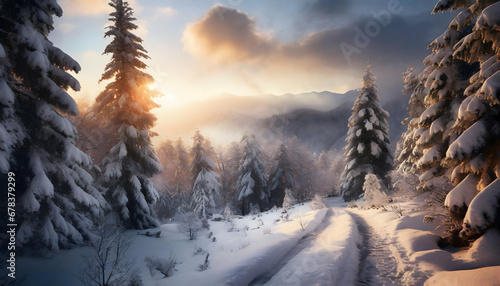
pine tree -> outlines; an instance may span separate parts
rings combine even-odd
[[[189,171],[188,154],[181,138],[176,141],[175,148],[175,173],[172,185],[174,193],[177,194],[185,193],[189,191],[190,185]]]
[[[365,206],[366,204],[369,208],[373,205],[377,205],[382,204],[385,202],[386,197],[383,192],[381,187],[380,182],[377,176],[373,174],[367,174],[365,178],[365,181],[363,185],[364,197],[366,201]]]
[[[331,196],[336,193],[335,188],[335,181],[337,176],[332,171],[332,166],[334,168],[333,159],[329,152],[322,151],[318,157],[314,167],[314,180],[313,188],[315,189],[315,193],[324,196]]]
[[[114,10],[110,15],[109,19],[112,23],[108,28],[105,37],[113,37],[112,41],[105,49],[104,53],[111,55],[112,59],[107,65],[100,81],[112,80],[99,95],[96,100],[99,107],[98,112],[108,119],[108,124],[115,128],[119,143],[110,150],[110,155],[103,160],[104,170],[104,185],[108,188],[107,197],[126,228],[143,229],[153,227],[157,225],[152,205],[158,197],[158,193],[152,185],[149,178],[161,172],[162,168],[157,158],[151,142],[149,129],[153,127],[156,119],[150,110],[159,106],[152,99],[159,96],[159,92],[149,89],[148,85],[153,82],[153,78],[142,70],[148,66],[140,60],[149,58],[141,44],[142,40],[130,31],[138,29],[134,23],[133,10],[127,3],[120,0],[112,0],[109,4]]]
[[[267,209],[269,201],[269,195],[267,191],[267,177],[265,167],[263,161],[263,153],[261,148],[254,135],[244,135],[241,141],[243,145],[243,154],[240,161],[240,165],[238,169],[238,177],[236,187],[237,200],[240,206],[243,215],[250,213],[252,209],[259,209],[263,211]]]
[[[316,164],[319,170],[325,172],[327,172],[331,167],[332,163],[332,159],[330,155],[326,152],[323,150],[318,157]]]
[[[164,186],[163,189],[167,189],[168,187],[173,185],[176,171],[177,167],[176,156],[176,151],[172,140],[167,139],[167,140],[162,141],[156,149],[157,151],[157,156],[163,168],[163,172],[156,177],[155,176],[155,181],[159,181],[160,184]]]
[[[463,99],[463,92],[466,87],[472,68],[463,61],[453,57],[453,47],[466,34],[459,29],[471,29],[461,25],[465,23],[453,22],[446,31],[429,45],[432,50],[431,54],[424,59],[424,63],[427,67],[423,73],[427,74],[426,79],[426,92],[424,100],[425,109],[420,115],[417,132],[418,140],[415,147],[422,155],[417,162],[416,166],[421,175],[420,179],[423,183],[425,189],[437,188],[438,184],[446,183],[448,179],[446,175],[447,169],[441,164],[446,155],[446,151],[452,139],[451,128],[456,118],[457,110]],[[440,9],[437,5],[435,12]]]
[[[233,206],[238,205],[237,201],[237,197],[235,194],[235,190],[238,177],[238,173],[239,163],[242,156],[241,146],[236,142],[231,142],[226,148],[220,147],[217,152],[216,156],[217,166],[221,173],[222,195],[225,204]]]
[[[202,136],[199,130],[197,130],[193,138],[193,146],[191,149],[192,160],[191,161],[191,169],[190,169],[193,181],[191,205],[195,213],[196,213],[201,217],[206,217],[209,215],[214,213],[221,205],[221,195],[220,197],[221,186],[219,181],[220,177],[215,171],[215,162],[207,155],[213,153],[209,141]]]
[[[488,228],[500,226],[499,216],[500,210],[500,158],[499,154],[500,130],[500,23],[500,1],[472,1],[450,8],[465,8],[450,24],[466,34],[454,47],[453,60],[463,61],[473,66],[480,66],[478,71],[466,79],[469,84],[463,93],[465,98],[458,109],[457,116],[451,129],[452,139],[446,153],[446,158],[443,165],[451,171],[451,179],[456,187],[449,192],[446,198],[445,205],[455,212],[461,209],[466,209],[460,236],[467,238],[476,237],[485,232]],[[436,11],[442,11],[449,7],[437,4]]]
[[[295,197],[299,201],[312,198],[316,190],[314,181],[316,172],[313,155],[302,143],[295,135],[290,141],[286,142],[287,152],[294,171],[294,187],[292,190]]]
[[[348,136],[346,140],[348,144],[345,148],[346,164],[342,177],[341,190],[342,195],[345,201],[350,201],[358,199],[363,196],[363,186],[366,174],[374,174],[378,176],[387,187],[389,184],[389,179],[387,175],[392,167],[393,159],[390,150],[390,140],[388,134],[388,128],[387,119],[389,115],[380,105],[375,82],[375,78],[371,71],[370,66],[368,66],[363,81],[363,85],[360,94],[356,100],[352,109],[352,115],[349,119],[348,128],[349,126]]]
[[[0,173],[5,174],[10,170],[10,165],[12,161],[12,157],[14,150],[23,140],[25,136],[15,111],[15,96],[14,91],[16,90],[15,81],[12,75],[12,68],[2,43],[0,41]],[[8,37],[7,31],[2,30],[1,33],[2,39],[6,39]]]
[[[283,203],[286,189],[293,190],[295,187],[294,176],[295,178],[295,171],[291,163],[289,158],[287,149],[284,144],[281,144],[278,153],[274,159],[274,164],[272,168],[270,173],[268,186],[269,202],[270,206],[282,207]]]
[[[408,117],[401,123],[408,126],[406,130],[402,135],[397,145],[396,154],[396,165],[398,170],[404,172],[416,172],[416,163],[422,155],[420,150],[416,148],[416,144],[420,137],[422,131],[419,126],[420,116],[425,109],[424,103],[425,91],[425,84],[426,74],[424,73],[416,76],[414,68],[408,68],[403,77],[404,85],[403,95],[409,95],[410,97],[407,109],[408,113]]]
[[[80,65],[48,40],[48,35],[53,29],[53,16],[62,16],[62,10],[56,1],[2,1],[0,12],[0,168],[3,186],[8,186],[3,181],[9,171],[14,174],[17,203],[15,222],[18,226],[16,238],[17,248],[29,248],[38,253],[45,254],[75,245],[81,245],[94,237],[91,232],[94,219],[102,214],[102,208],[107,206],[102,196],[92,185],[93,180],[88,171],[93,165],[89,157],[76,147],[77,134],[75,126],[65,115],[76,115],[78,112],[76,103],[66,91],[69,87],[77,91],[80,87],[78,81],[65,71],[80,72]]]
[[[283,203],[282,208],[286,210],[290,209],[293,205],[297,203],[297,201],[294,197],[291,190],[289,189],[285,189],[285,196],[283,200]]]

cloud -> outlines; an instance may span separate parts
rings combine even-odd
[[[174,17],[178,14],[178,10],[175,9],[167,6],[168,7],[158,7],[154,10],[156,10],[155,14],[155,18],[164,18],[164,17],[168,18],[172,18]]]
[[[317,0],[313,2],[309,2],[306,5],[306,10],[310,10],[313,14],[321,16],[335,16],[344,14],[349,11],[352,5],[352,0]]]
[[[322,84],[328,77],[333,86],[348,85],[352,88],[358,88],[367,59],[371,62],[373,70],[377,72],[377,83],[382,91],[395,95],[401,93],[401,75],[410,65],[420,69],[424,57],[428,54],[427,45],[445,30],[450,21],[450,16],[432,15],[427,11],[406,15],[392,13],[384,18],[379,14],[362,14],[339,27],[326,27],[306,32],[292,41],[284,41],[258,30],[256,20],[245,13],[231,8],[218,5],[208,10],[203,17],[187,25],[182,40],[186,51],[208,63],[213,72],[223,72],[245,70],[249,71],[243,78],[245,85],[255,91],[265,89],[258,86],[253,86],[252,82],[267,82],[266,91],[270,85],[281,86],[297,86],[304,82]]]
[[[326,28],[322,30],[311,32],[290,43],[285,43],[257,30],[255,20],[245,13],[228,7],[218,5],[213,7],[199,20],[187,25],[182,39],[185,49],[190,53],[212,63],[234,64],[245,63],[253,63],[257,65],[305,65],[310,67],[336,69],[343,69],[351,65],[364,65],[367,59],[401,62],[421,61],[426,52],[426,46],[432,39],[438,35],[449,19],[445,19],[426,13],[410,16],[403,16],[392,14],[382,18],[371,15],[361,16],[345,26],[338,28]]]
[[[204,17],[196,22],[188,24],[183,34],[182,41],[186,50],[194,55],[213,62],[222,63],[245,61],[253,61],[269,53],[272,46],[272,44],[268,36],[258,32],[256,28],[255,20],[247,14],[234,9],[225,7],[220,5],[216,5],[207,12]]]

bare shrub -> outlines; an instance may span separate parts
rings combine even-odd
[[[209,253],[207,253],[205,259],[203,263],[199,265],[199,267],[198,271],[204,271],[208,269],[210,264],[209,257]]]
[[[178,221],[180,229],[188,236],[190,240],[193,240],[197,238],[198,231],[199,232],[202,228],[202,224],[200,220],[197,215],[193,212],[188,212],[190,213],[179,213],[174,216],[174,221]]]
[[[144,259],[152,277],[157,273],[161,273],[164,277],[164,278],[172,276],[175,269],[176,263],[177,265],[176,259],[171,256],[167,259],[152,257],[147,257]]]
[[[137,285],[136,281],[141,279],[134,273],[133,263],[131,259],[126,258],[126,253],[130,246],[130,241],[125,241],[122,237],[124,229],[112,226],[100,224],[95,231],[97,237],[92,245],[93,251],[92,255],[84,256],[84,267],[78,277],[84,286],[112,286]]]
[[[391,207],[393,211],[398,217],[399,218],[403,217],[404,215],[404,213],[401,207],[399,206],[401,205],[396,206],[395,205],[391,206]]]

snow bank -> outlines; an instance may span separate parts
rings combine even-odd
[[[403,211],[403,217],[399,218],[392,212],[376,210],[351,210],[364,218],[373,228],[381,238],[391,242],[388,246],[400,265],[397,269],[403,269],[405,285],[421,285],[427,280],[424,285],[500,285],[498,281],[500,274],[500,232],[493,229],[488,230],[482,237],[475,241],[469,249],[458,249],[451,247],[443,249],[439,248],[438,243],[439,238],[444,235],[441,229],[436,229],[439,222],[429,223],[424,223],[423,219],[427,212],[421,208],[428,194],[424,194],[410,201],[397,203]],[[489,203],[494,204],[496,200],[491,199]],[[463,279],[455,279],[455,277],[463,277]],[[480,268],[474,271],[468,269]]]
[[[439,272],[426,281],[424,285],[428,286],[437,285],[435,286],[452,285],[464,285],[485,286],[500,285],[500,266],[491,266],[493,267],[488,267],[470,270],[452,271],[445,271]]]
[[[484,235],[474,242],[474,243],[471,247],[461,259],[473,263],[479,267],[491,266],[496,265],[500,265],[500,231],[493,229],[487,231]]]

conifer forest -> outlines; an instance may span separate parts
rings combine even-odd
[[[0,286],[67,286],[316,285],[335,286],[364,285],[500,285],[500,0],[361,0],[261,1],[239,0],[203,1],[139,0],[0,0]]]

